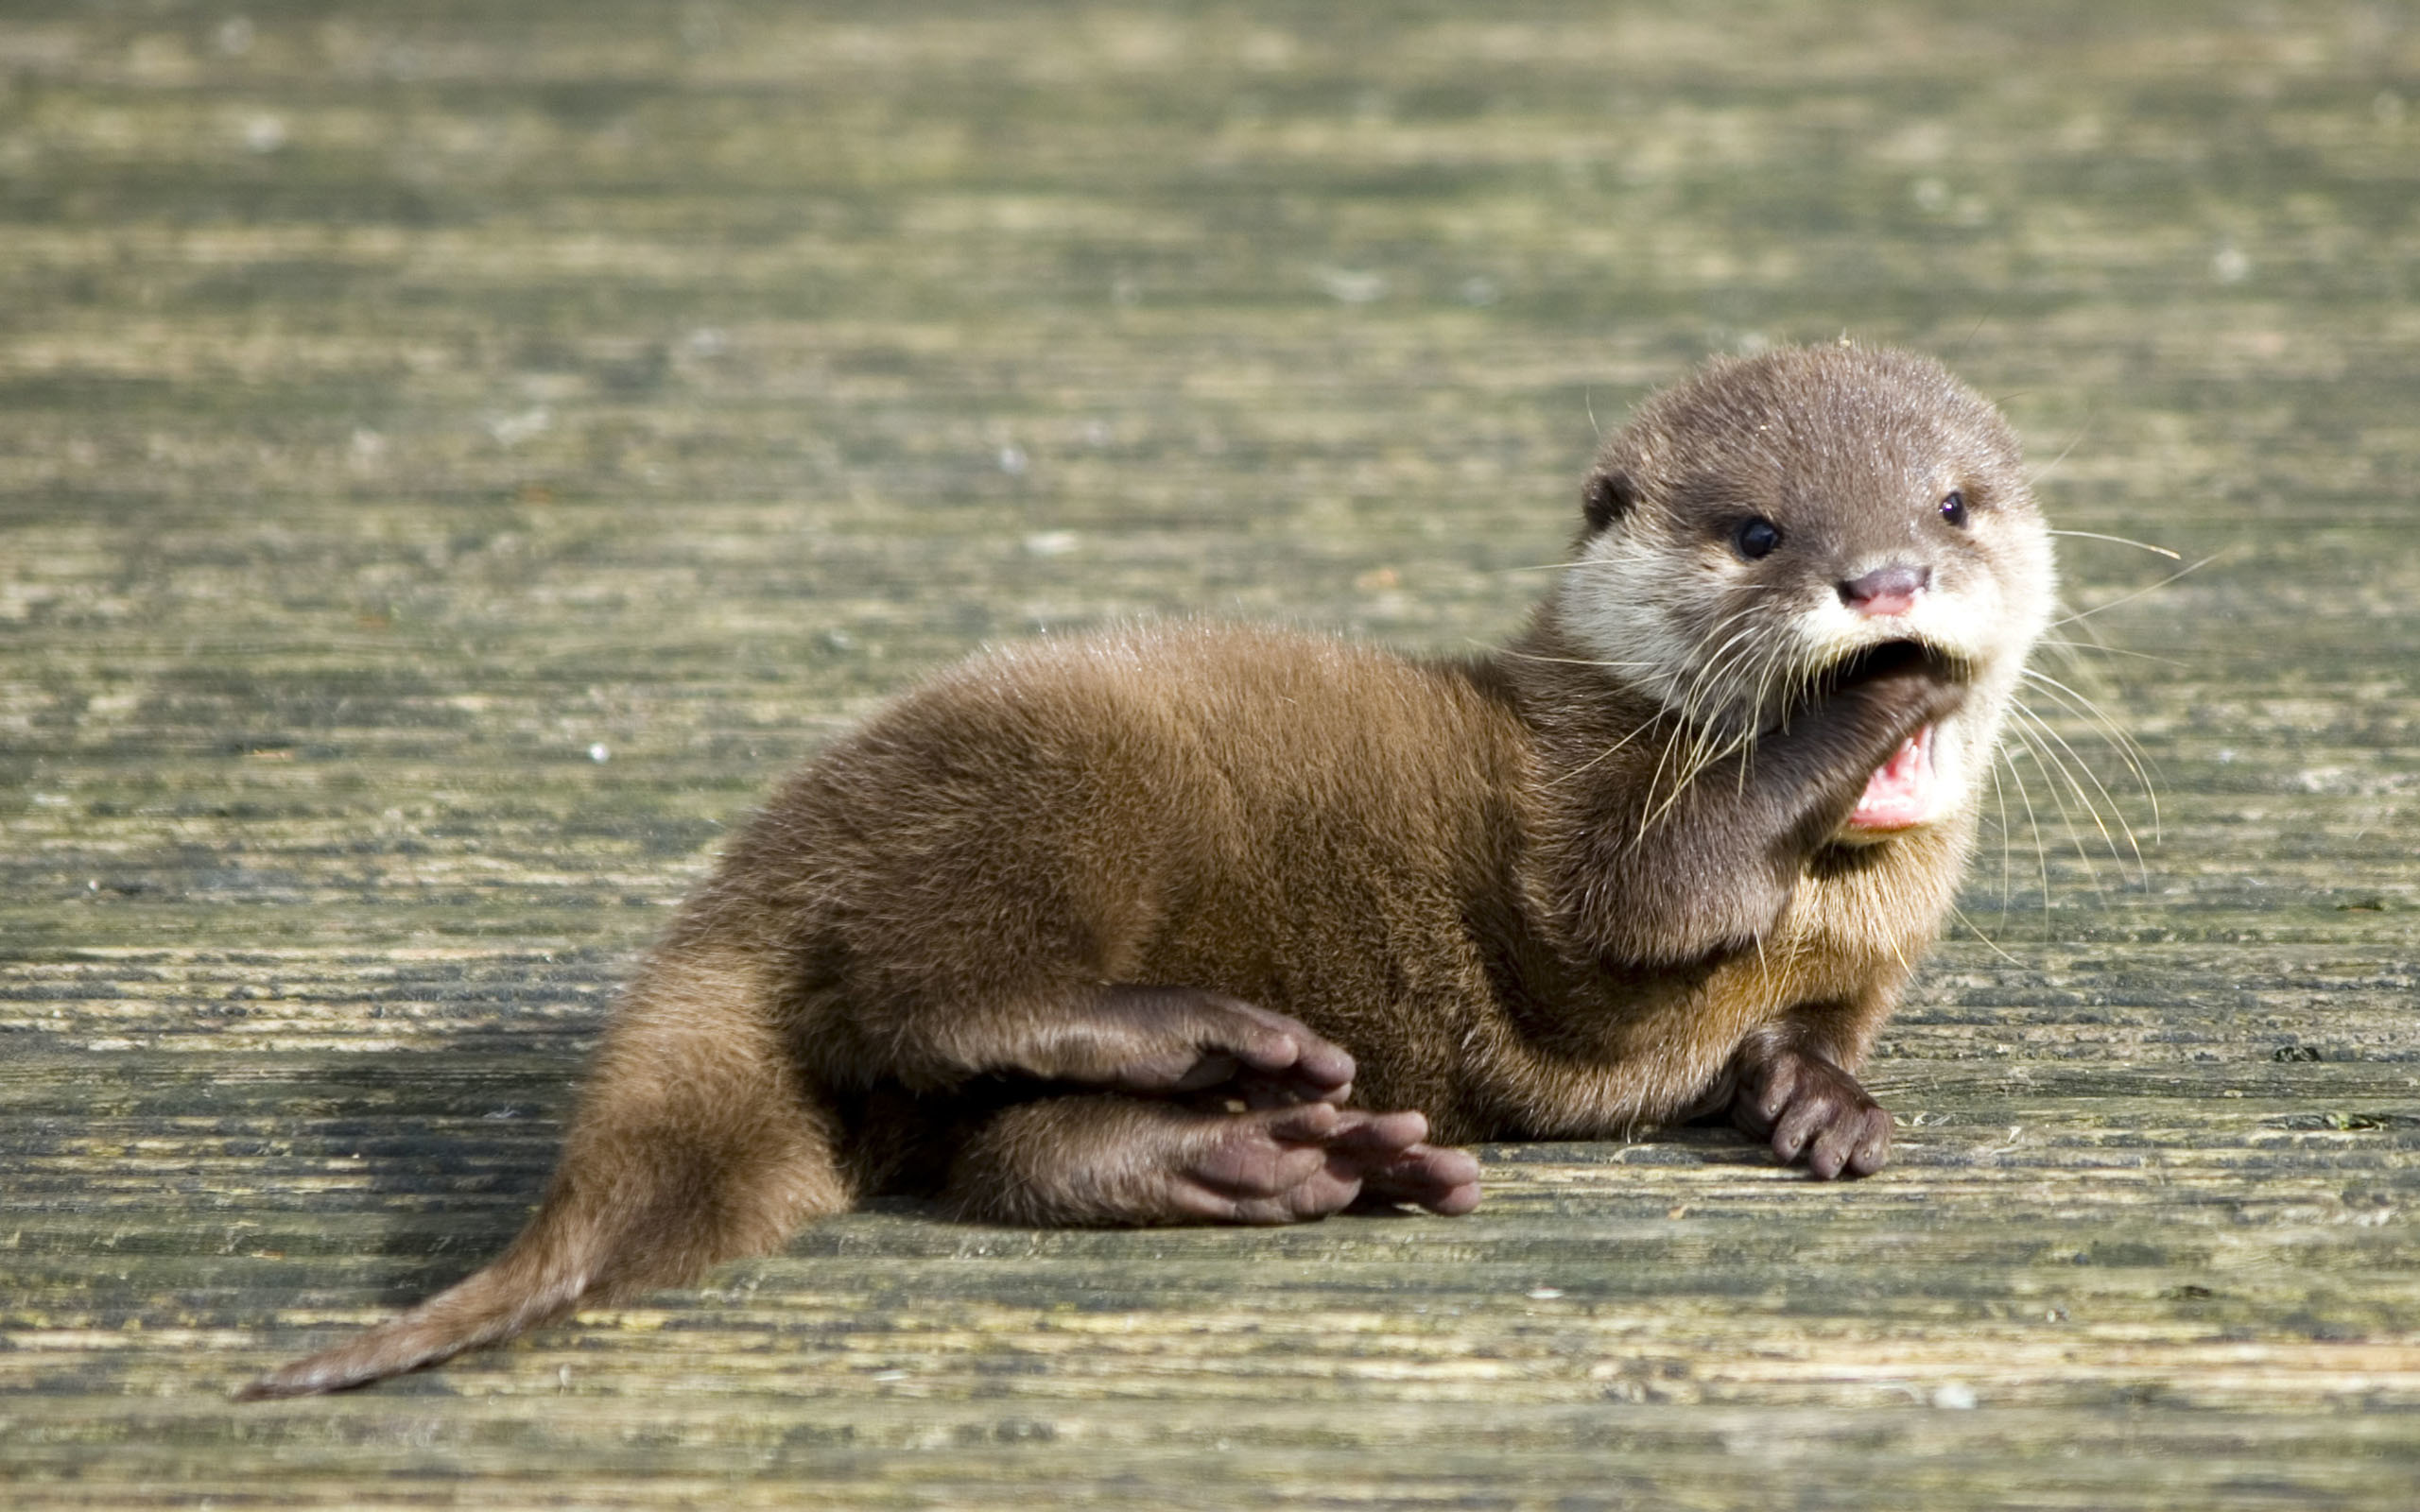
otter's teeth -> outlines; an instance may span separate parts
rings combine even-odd
[[[1897,830],[1924,823],[1931,816],[1935,798],[1936,776],[1931,758],[1934,727],[1927,724],[1899,747],[1884,764],[1874,771],[1847,823],[1852,828],[1866,830]]]

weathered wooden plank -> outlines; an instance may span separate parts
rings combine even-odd
[[[10,1505],[1103,1505],[2408,1507],[2420,1474],[2420,870],[2419,577],[2409,269],[2420,249],[2420,29],[2397,7],[2224,13],[2176,6],[1119,7],[447,5],[10,9],[0,20],[0,1475]],[[1967,898],[1873,1069],[1901,1119],[1902,1164],[1870,1184],[1813,1188],[1720,1133],[1487,1151],[1489,1203],[1463,1221],[1350,1219],[1288,1232],[1035,1233],[947,1224],[903,1205],[819,1226],[783,1254],[365,1397],[235,1409],[221,1393],[257,1366],[458,1277],[509,1237],[535,1195],[612,985],[768,778],[918,673],[986,641],[1153,612],[1283,618],[1448,651],[1518,623],[1600,422],[1704,352],[1841,331],[1929,347],[2005,400],[2060,524],[2213,559],[2065,541],[2076,667],[2050,667],[2141,747],[2159,810],[2087,710],[2047,688]]]

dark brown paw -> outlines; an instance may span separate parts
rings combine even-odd
[[[1444,1215],[1465,1212],[1478,1202],[1478,1163],[1469,1154],[1426,1144],[1426,1118],[1415,1111],[1374,1113],[1317,1101],[1262,1108],[1202,1106],[1191,1100],[1089,1092],[1011,1105],[974,1131],[954,1162],[942,1195],[960,1216],[976,1220],[1044,1225],[1284,1224],[1321,1218],[1358,1204],[1416,1205]]]
[[[1415,1110],[1375,1114],[1314,1103],[1219,1116],[1191,1139],[1187,1160],[1168,1171],[1170,1206],[1185,1216],[1211,1221],[1262,1224],[1294,1222],[1326,1216],[1361,1202],[1416,1205],[1448,1216],[1467,1211],[1478,1202],[1478,1163],[1468,1153],[1426,1144],[1426,1120]]]
[[[1739,1090],[1732,1109],[1735,1125],[1752,1134],[1768,1137],[1774,1155],[1785,1163],[1802,1163],[1820,1179],[1872,1175],[1888,1163],[1892,1138],[1892,1119],[1851,1074],[1811,1052],[1779,1046],[1753,1055],[1743,1051]]]
[[[1390,1120],[1420,1119],[1420,1133],[1409,1145],[1395,1144],[1407,1128],[1399,1125],[1385,1138],[1365,1143],[1349,1133],[1332,1143],[1332,1159],[1355,1161],[1361,1174],[1357,1206],[1415,1206],[1443,1216],[1458,1216],[1473,1210],[1481,1198],[1478,1160],[1466,1151],[1426,1143],[1426,1122],[1418,1113],[1397,1113],[1372,1118],[1373,1128]]]
[[[1235,998],[1193,988],[1124,986],[1113,988],[1098,1011],[1122,1028],[1117,1062],[1084,1079],[1127,1091],[1153,1094],[1193,1092],[1231,1087],[1254,1108],[1270,1108],[1305,1102],[1341,1104],[1350,1093],[1356,1067],[1351,1056],[1295,1019]]]
[[[1810,752],[1828,748],[1831,760],[1844,764],[1843,775],[1864,776],[1922,728],[1945,717],[1963,703],[1968,689],[1935,660],[1913,653],[1893,660],[1886,647],[1871,672],[1854,675],[1845,684],[1835,687],[1797,722]]]
[[[1283,1108],[1233,1114],[1201,1113],[1185,1115],[1196,1121],[1158,1172],[1167,1211],[1177,1218],[1209,1222],[1281,1223],[1325,1215],[1350,1200],[1350,1192],[1338,1195],[1329,1191],[1327,1145],[1341,1117],[1331,1104],[1314,1102]]]

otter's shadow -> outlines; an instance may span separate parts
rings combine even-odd
[[[584,1033],[544,1037],[563,1042],[534,1044],[523,1034],[508,1047],[458,1042],[437,1052],[350,1057],[316,1069],[313,1091],[336,1108],[291,1130],[289,1158],[299,1165],[346,1162],[357,1183],[346,1194],[356,1212],[370,1219],[375,1236],[356,1243],[355,1254],[382,1261],[377,1285],[384,1300],[412,1302],[467,1275],[499,1254],[534,1211],[557,1160],[594,1036]]]

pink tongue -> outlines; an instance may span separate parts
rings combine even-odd
[[[1933,727],[1927,724],[1900,747],[1871,777],[1847,823],[1853,828],[1875,830],[1902,829],[1924,822],[1930,815],[1934,776],[1930,756]]]

